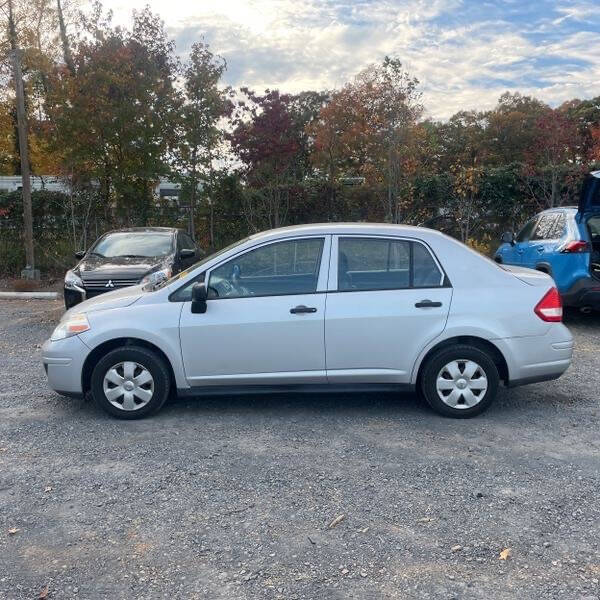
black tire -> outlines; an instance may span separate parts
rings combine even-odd
[[[499,383],[499,375],[497,367],[493,360],[487,352],[469,344],[458,344],[458,345],[441,349],[430,357],[422,368],[420,380],[421,392],[432,409],[441,415],[454,418],[468,418],[476,416],[489,408],[496,396]],[[438,375],[444,367],[453,361],[468,361],[476,362],[487,379],[487,388],[475,406],[466,407],[456,408],[448,405],[438,396],[437,383]]]
[[[101,409],[118,418],[130,420],[143,418],[158,411],[163,405],[169,396],[171,380],[169,370],[163,359],[150,349],[138,346],[124,346],[109,352],[98,361],[92,373],[91,380],[91,393],[96,403]],[[104,377],[112,367],[123,362],[134,362],[141,366],[149,372],[153,380],[153,393],[151,399],[141,407],[133,410],[125,410],[117,407],[109,401],[104,392]]]

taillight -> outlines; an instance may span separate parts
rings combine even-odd
[[[569,241],[560,251],[563,253],[584,253],[590,251],[590,247],[588,243],[584,241]]]
[[[537,316],[544,321],[551,322],[558,322],[562,321],[563,309],[560,295],[557,289],[554,287],[548,291],[535,307],[534,311]]]

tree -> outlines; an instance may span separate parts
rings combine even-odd
[[[99,182],[101,193],[107,212],[114,206],[122,221],[128,223],[146,223],[153,203],[153,186],[159,177],[168,173],[167,155],[174,146],[179,99],[174,87],[177,71],[173,44],[166,36],[162,22],[146,8],[134,16],[133,30],[115,29],[97,19],[90,26],[89,37],[80,40],[73,55],[76,77],[72,77],[69,70],[57,67],[51,93],[48,97],[48,109],[55,125],[53,149],[61,154],[64,174],[75,173],[79,180]]]
[[[577,127],[562,111],[556,109],[548,111],[536,121],[537,137],[526,154],[525,173],[525,180],[531,196],[540,208],[550,208],[561,205],[563,201],[569,194],[569,189],[565,192],[564,187],[569,187],[576,182],[569,180],[579,175],[582,166],[578,158],[578,150],[580,143]]]
[[[316,168],[325,173],[332,186],[336,177],[362,177],[378,190],[377,195],[383,206],[386,220],[398,223],[401,215],[401,196],[406,182],[412,175],[411,169],[407,168],[414,158],[410,153],[414,149],[410,143],[411,133],[422,111],[421,94],[418,88],[418,81],[407,73],[398,59],[386,57],[381,65],[374,65],[365,70],[338,92],[332,94],[330,102],[322,109],[318,122],[310,130],[315,139],[313,158]]]
[[[190,199],[190,235],[195,238],[195,226],[194,215],[198,185],[200,180],[207,183],[213,170],[212,165],[219,156],[219,150],[223,137],[222,129],[218,126],[220,119],[229,115],[232,109],[232,104],[229,98],[229,89],[220,89],[218,84],[227,67],[224,60],[213,55],[205,43],[194,43],[188,61],[183,70],[183,104],[179,112],[178,127],[178,142],[175,149],[175,173],[189,193]],[[214,246],[214,236],[211,232],[210,245]],[[213,232],[212,219],[210,231]]]
[[[244,180],[248,187],[245,204],[245,215],[251,229],[257,230],[265,225],[269,227],[278,227],[286,222],[290,206],[290,197],[294,194],[293,184],[297,182],[298,169],[301,159],[301,142],[294,127],[293,117],[290,108],[292,96],[280,94],[277,90],[266,91],[264,95],[259,95],[247,89],[241,89],[246,98],[239,102],[234,117],[234,129],[229,137],[233,150],[243,165],[242,172]]]

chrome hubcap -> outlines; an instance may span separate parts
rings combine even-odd
[[[447,405],[453,408],[462,409],[470,408],[478,404],[484,397],[488,387],[487,377],[482,367],[472,360],[453,360],[444,366],[438,374],[436,384],[437,393],[441,400]]]
[[[103,382],[103,390],[107,399],[112,405],[121,410],[131,411],[140,409],[152,399],[154,391],[154,383],[152,375],[144,366],[132,361],[125,361],[112,366],[106,373]]]

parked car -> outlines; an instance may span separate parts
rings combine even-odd
[[[195,263],[201,257],[201,252],[190,236],[184,231],[172,228],[156,227],[122,229],[109,232],[99,238],[87,251],[77,252],[75,256],[80,259],[77,265],[66,273],[64,285],[64,295],[65,305],[68,309],[87,299],[117,289],[147,282],[152,278],[168,278]]]
[[[585,180],[578,207],[565,207],[549,209],[538,214],[526,223],[516,236],[511,231],[502,235],[502,243],[496,252],[494,258],[498,263],[509,265],[518,265],[538,270],[550,274],[555,281],[565,306],[579,307],[585,313],[593,309],[600,310],[600,170],[590,174]]]
[[[495,398],[500,381],[509,386],[557,378],[570,366],[573,344],[571,334],[563,324],[560,297],[550,276],[530,269],[501,266],[438,231],[408,226],[363,224],[325,224],[283,228],[254,235],[208,257],[169,280],[118,290],[86,301],[66,313],[43,348],[43,361],[51,388],[61,394],[80,396],[90,391],[99,406],[115,416],[128,419],[142,417],[160,409],[172,389],[180,396],[244,390],[291,389],[349,390],[380,389],[418,390],[438,413],[453,417],[469,417],[484,411]]]

